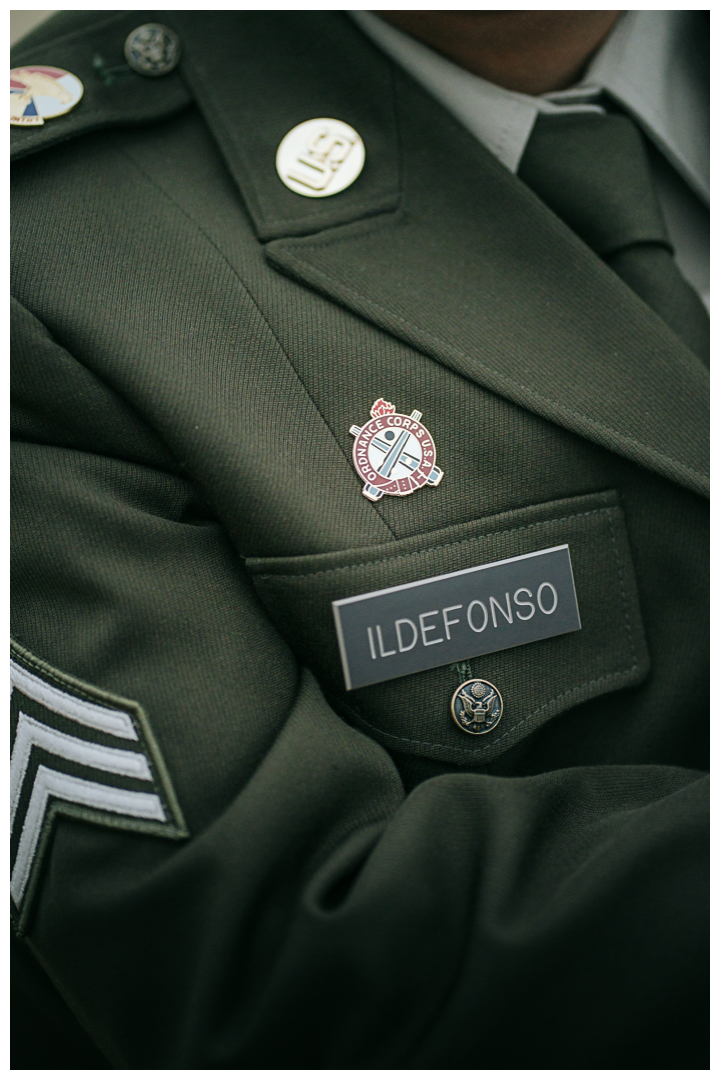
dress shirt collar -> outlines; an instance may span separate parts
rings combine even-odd
[[[706,203],[709,199],[709,150],[708,129],[709,103],[702,70],[698,70],[695,43],[697,12],[664,11],[631,11],[624,14],[594,58],[580,83],[571,89],[535,97],[504,89],[472,74],[366,10],[349,13],[363,31],[432,94],[510,170],[516,172],[538,112],[603,111],[598,102],[603,91],[615,100],[632,116],[689,185]]]

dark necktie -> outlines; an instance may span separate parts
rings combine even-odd
[[[653,184],[647,152],[639,129],[629,117],[614,114],[578,113],[554,116],[546,114],[538,116],[518,170],[518,176],[632,288],[705,363],[709,363],[709,320],[702,302],[678,270]]]

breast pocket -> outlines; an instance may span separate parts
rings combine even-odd
[[[407,539],[366,548],[294,558],[248,559],[247,566],[264,605],[297,656],[315,672],[329,696],[350,721],[388,748],[467,767],[488,762],[570,707],[607,693],[640,683],[648,673],[649,665],[624,518],[617,493],[610,491],[532,506]],[[460,663],[442,665],[347,691],[332,602],[566,546],[571,564],[581,628],[539,640],[528,640],[533,617],[542,631],[543,613],[552,613],[553,590],[512,589],[492,598],[480,596],[458,611],[482,637],[483,654]],[[455,692],[462,681],[494,687],[502,703],[501,719],[477,725],[458,723],[458,707],[451,708]],[[438,631],[416,645],[432,660],[432,646],[444,638],[441,612],[436,615]],[[417,635],[408,621],[398,627],[404,647]],[[523,643],[508,647],[510,622],[519,627]],[[469,717],[474,703],[481,718],[482,693],[468,696]],[[397,647],[389,629],[382,643],[384,653]],[[381,642],[374,632],[367,642],[377,655]]]

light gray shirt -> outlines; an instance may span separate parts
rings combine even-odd
[[[507,90],[476,76],[368,11],[349,12],[359,27],[444,106],[512,172],[516,172],[538,113],[605,112],[599,102],[603,92],[614,99],[636,121],[659,152],[652,159],[653,177],[679,268],[705,302],[709,303],[709,95],[694,54],[693,13],[684,11],[633,11],[624,13],[592,61],[581,81],[570,89],[534,96]]]

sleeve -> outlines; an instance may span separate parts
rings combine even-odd
[[[390,755],[331,711],[313,675],[301,668],[264,613],[236,551],[193,484],[124,405],[33,325],[18,340],[37,366],[49,351],[60,387],[24,375],[14,456],[13,623],[19,645],[62,673],[142,707],[183,815],[186,837],[155,834],[58,813],[53,820],[26,934],[32,949],[94,1041],[116,1068],[345,1068],[705,1068],[706,783],[702,774],[663,765],[588,766],[517,779],[471,774],[440,775],[405,793]],[[77,387],[94,403],[84,424],[71,400]]]

